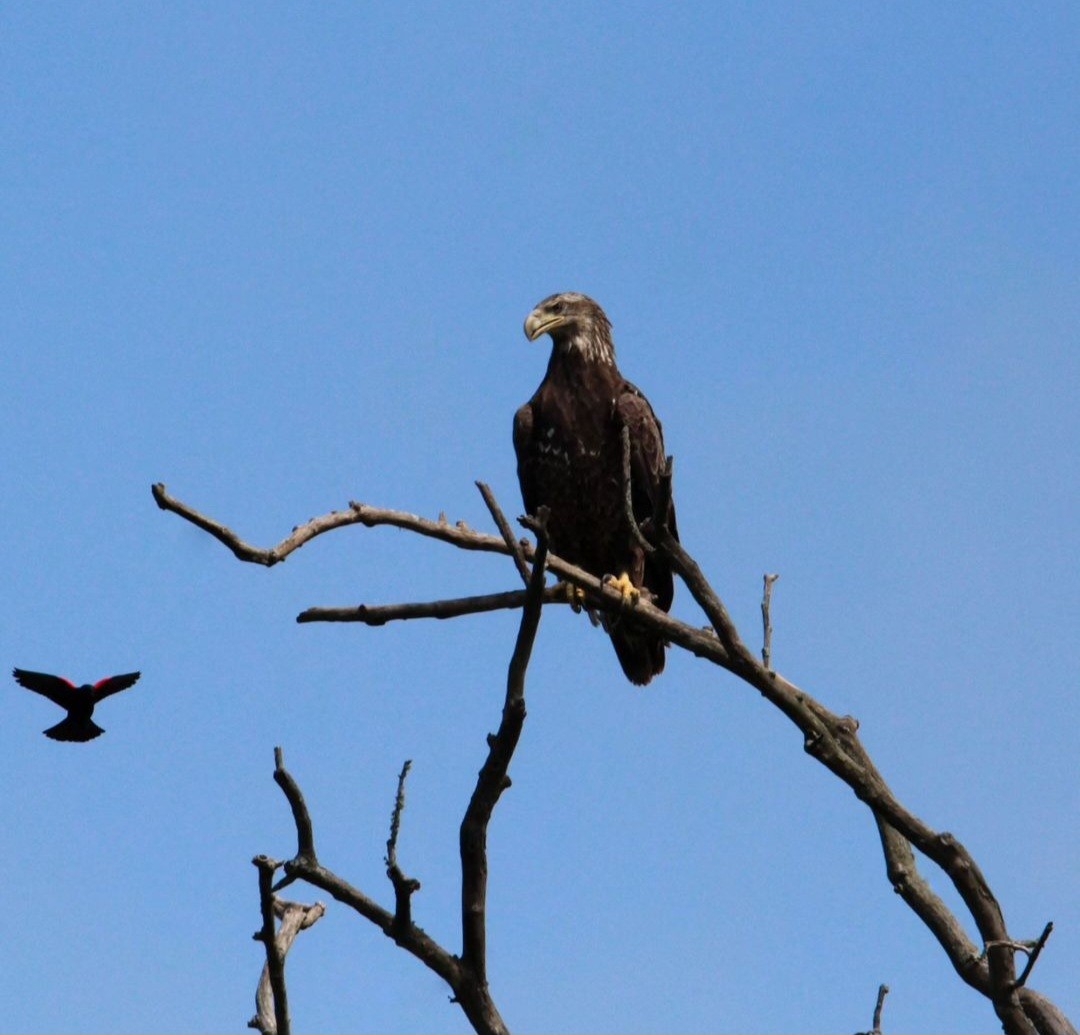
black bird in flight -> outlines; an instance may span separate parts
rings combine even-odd
[[[44,696],[67,711],[67,717],[56,725],[43,731],[46,736],[59,741],[86,742],[102,734],[106,731],[91,720],[95,706],[106,697],[131,687],[140,677],[140,672],[128,673],[105,678],[96,683],[77,686],[62,677],[15,668],[12,675],[20,685]]]

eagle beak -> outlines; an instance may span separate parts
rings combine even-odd
[[[535,308],[525,320],[524,329],[527,339],[532,341],[547,332],[562,324],[565,319],[561,316],[544,313]]]

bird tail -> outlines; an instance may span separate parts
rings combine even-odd
[[[643,686],[649,683],[652,678],[663,671],[665,662],[665,640],[654,634],[620,624],[608,628],[617,657],[626,676],[635,685]]]
[[[84,742],[95,738],[104,733],[104,729],[89,719],[78,719],[68,715],[63,721],[52,727],[43,731],[45,735],[53,740],[71,742]]]

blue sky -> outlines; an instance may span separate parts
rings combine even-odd
[[[5,1031],[218,1031],[244,1028],[260,967],[254,854],[289,855],[294,843],[288,810],[270,776],[278,743],[311,804],[322,862],[387,904],[393,900],[381,863],[399,766],[413,758],[399,859],[424,885],[413,902],[418,923],[458,950],[457,824],[499,714],[515,615],[375,628],[294,624],[304,607],[424,599],[514,587],[511,565],[384,529],[349,529],[315,541],[272,571],[238,563],[218,544],[152,504],[153,481],[265,546],[350,498],[490,527],[473,480],[488,481],[510,514],[519,510],[509,423],[542,376],[548,345],[524,341],[521,321],[539,298],[565,288],[591,293],[612,317],[622,370],[650,395],[675,458],[680,531],[750,642],[758,642],[761,574],[776,571],[774,664],[834,710],[858,716],[865,744],[906,806],[971,849],[1021,939],[1058,925],[1030,981],[1077,1020],[1080,943],[1076,754],[1080,604],[1078,507],[1080,15],[1072,4],[286,4],[9,3],[0,14],[3,438],[7,477],[0,661],[88,680],[138,667],[143,680],[96,716],[109,733],[88,745],[54,744],[39,733],[60,718],[51,704],[10,684],[0,725],[7,883],[0,986]],[[850,1031],[868,1028],[878,983],[887,982],[886,1031],[994,1030],[991,1008],[958,980],[937,945],[888,887],[870,813],[804,753],[796,730],[736,680],[678,652],[645,692],[626,684],[603,636],[563,608],[545,613],[528,683],[528,723],[490,832],[490,980],[506,1021],[517,1031]],[[289,955],[290,1003],[300,1031],[460,1031],[466,1026],[437,978],[336,904]],[[701,622],[684,590],[674,612]]]

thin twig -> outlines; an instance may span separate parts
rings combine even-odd
[[[873,1025],[872,1030],[875,1035],[881,1035],[881,1020],[884,1001],[889,991],[888,985],[882,983],[878,989],[876,1005],[873,1015]]]
[[[771,640],[772,636],[771,613],[770,615],[772,588],[774,583],[779,578],[779,574],[767,574],[763,575],[764,587],[761,608],[763,624],[763,638],[762,661],[766,669],[771,669]]]
[[[395,902],[394,927],[399,932],[411,927],[411,895],[421,887],[420,881],[406,876],[399,866],[397,860],[397,842],[400,829],[401,816],[405,805],[405,781],[412,764],[411,760],[406,760],[399,775],[394,807],[391,820],[390,834],[387,844],[387,854],[385,858],[387,873],[395,892]]]
[[[528,587],[530,576],[530,571],[519,541],[515,535],[504,513],[501,509],[490,487],[482,481],[476,481],[476,485],[480,492],[488,509],[508,548],[524,584]]]
[[[1047,941],[1054,928],[1053,922],[1049,920],[1040,936],[1028,950],[1028,958],[1025,967],[1015,983],[1017,988],[1023,987]]]

